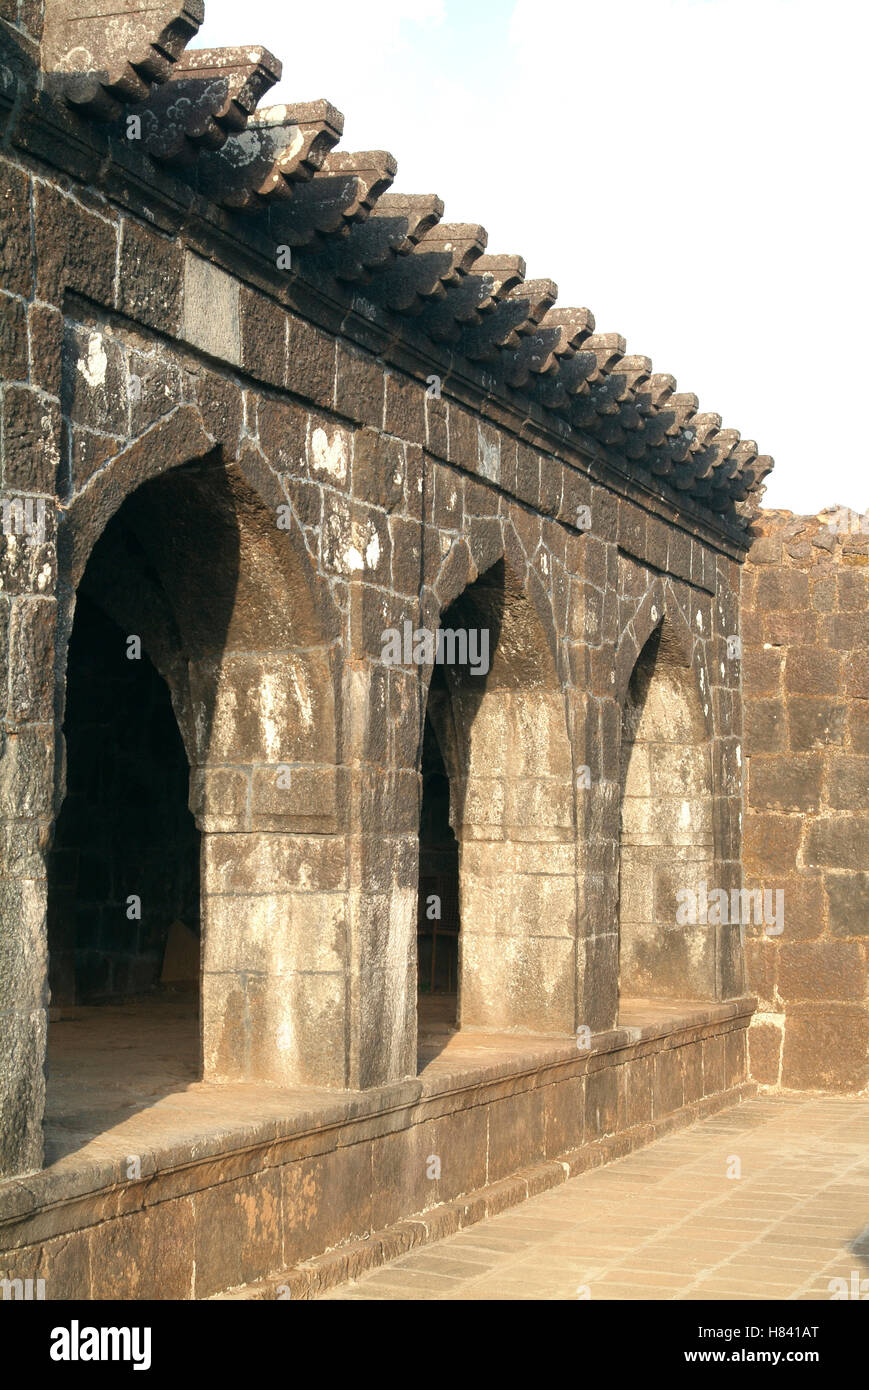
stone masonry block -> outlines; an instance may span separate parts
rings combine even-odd
[[[217,266],[188,252],[184,262],[184,290],[181,335],[195,347],[210,356],[234,365],[240,365],[242,360],[239,282]]]

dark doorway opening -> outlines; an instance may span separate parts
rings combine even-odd
[[[69,649],[65,733],[67,757],[67,794],[59,816],[49,863],[48,923],[52,1004],[58,1006],[109,1004],[170,989],[199,993],[199,835],[188,807],[188,763],[166,685],[143,650],[131,658],[137,647],[91,598],[80,591]]]
[[[450,822],[450,782],[435,733],[428,715],[425,720],[422,755],[422,793],[419,835],[418,986],[423,1013],[452,1028],[456,1025],[459,970],[459,845]]]

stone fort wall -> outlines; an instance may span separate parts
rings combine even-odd
[[[553,282],[527,279],[521,256],[488,253],[485,228],[443,222],[439,197],[391,194],[396,162],[384,151],[341,151],[342,116],[326,101],[261,108],[281,64],[263,49],[188,49],[202,16],[198,2],[117,16],[5,1],[0,20],[0,290],[2,318],[0,609],[0,897],[3,955],[0,1002],[13,1058],[3,1077],[2,1171],[24,1172],[40,1164],[50,954],[100,953],[100,940],[81,940],[52,878],[58,817],[77,774],[66,689],[80,595],[143,649],[168,691],[189,768],[189,805],[199,839],[204,1078],[361,1091],[416,1075],[416,944],[422,747],[432,731],[450,784],[450,818],[460,857],[461,1027],[554,1035],[613,1030],[625,999],[741,1001],[746,983],[739,923],[706,919],[675,931],[673,895],[704,882],[727,894],[742,887],[743,769],[742,698],[763,672],[753,630],[740,658],[740,575],[770,460],[581,308],[561,308]],[[385,659],[385,631],[486,630],[492,660],[483,683],[467,672]],[[766,845],[791,844],[789,888],[805,886],[789,810]],[[753,960],[792,962],[798,945],[750,941]],[[830,903],[849,867],[818,863]],[[96,904],[99,919],[124,900],[114,885]],[[841,799],[854,769],[830,765]],[[774,612],[769,579],[759,576],[758,600]],[[741,1032],[729,1082],[745,1074]],[[764,882],[781,860],[751,861]],[[766,1008],[757,1045],[771,1047]]]
[[[757,523],[742,588],[743,682],[747,776],[744,839],[745,887],[779,890],[784,894],[784,931],[775,937],[752,930],[746,942],[748,985],[759,1001],[750,1032],[751,1074],[762,1084],[794,1089],[860,1091],[869,1081],[869,980],[867,976],[869,917],[869,518],[840,507],[815,516],[797,516],[785,511],[764,511]]]
[[[632,863],[658,867],[696,855],[728,887],[739,883],[739,676],[726,642],[738,626],[739,564],[768,460],[614,334],[598,334],[589,310],[557,307],[553,282],[527,280],[520,256],[487,255],[484,228],[444,223],[438,197],[389,195],[396,164],[387,153],[336,151],[343,118],[326,102],[258,110],[281,65],[262,49],[187,51],[201,15],[194,4],[100,21],[62,3],[5,17],[2,105],[3,487],[11,522],[3,529],[3,821],[4,1009],[15,1063],[5,1077],[7,1165],[39,1156],[48,993],[46,920],[54,824],[67,792],[66,669],[79,591],[142,648],[168,687],[190,768],[190,805],[200,837],[204,1077],[363,1089],[415,1074],[420,751],[428,718],[451,779],[451,816],[461,855],[461,1025],[554,1033],[612,1028],[619,1014],[619,839],[628,834]],[[664,998],[736,999],[744,987],[738,929],[729,924],[666,933],[672,911],[657,891],[632,895],[631,988]],[[623,810],[621,743],[632,672],[651,639],[645,673],[684,691],[683,724],[699,750],[676,797],[678,730],[626,728],[664,799],[653,818],[642,775]],[[449,624],[490,634],[492,667],[484,678],[385,661],[383,631]]]
[[[491,253],[479,224],[445,224],[439,197],[391,193],[397,165],[387,152],[341,150],[342,116],[328,101],[262,107],[281,63],[261,48],[194,50],[201,0],[143,8],[0,0],[0,1027],[0,1247],[10,1271],[50,1270],[55,1291],[128,1292],[205,1296],[436,1207],[429,1229],[454,1228],[748,1094],[746,961],[761,1007],[751,1032],[753,1076],[766,1084],[854,1089],[865,1081],[864,851],[865,551],[763,517],[752,531],[771,460],[582,308],[561,307],[551,280],[527,280],[521,256]],[[176,914],[200,942],[201,1080],[237,1086],[239,1123],[216,1126],[207,1085],[187,1088],[182,1130],[139,1142],[126,1124],[41,1172],[51,1001],[113,1001],[154,987]],[[455,878],[457,1033],[420,1045],[417,990],[420,886],[447,846]],[[706,912],[681,921],[675,904],[710,889],[728,900],[754,885],[786,893],[782,937]],[[386,634],[486,633],[486,672],[388,653]],[[425,845],[425,786],[438,782],[437,837]],[[444,1177],[431,1186],[423,1159],[444,1153]],[[147,1161],[132,1178],[123,1161],[138,1143]],[[413,1220],[389,1239],[414,1242],[422,1225]]]

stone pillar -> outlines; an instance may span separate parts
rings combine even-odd
[[[204,942],[202,986],[203,1065],[204,1080],[270,1081],[283,1085],[345,1086],[344,969],[346,942],[346,850],[343,836],[270,832],[204,832],[201,906]]]
[[[619,824],[618,733],[620,710],[612,697],[600,699],[583,692],[574,692],[571,704],[572,741],[574,750],[577,864],[577,1001],[576,1028],[587,1027],[593,1032],[608,1030],[617,1024],[619,1001],[618,859]]]
[[[869,1081],[869,625],[869,516],[841,506],[810,517],[774,510],[761,513],[743,577],[742,614],[747,786],[744,843],[745,889],[781,907],[780,932],[758,924],[747,931],[748,986],[759,1002],[748,1036],[752,1078],[767,1086],[848,1093],[861,1091]]]
[[[347,1023],[348,1027],[348,1086],[357,1090],[417,1074],[417,914],[420,778],[415,763],[421,718],[418,671],[358,660],[344,668],[344,746],[349,790]]]
[[[49,843],[53,803],[54,739],[53,708],[54,685],[53,506],[46,498],[15,494],[29,508],[44,507],[46,515],[45,538],[18,529],[13,516],[0,537],[0,855],[0,1127],[0,1177],[31,1171],[41,1167],[48,1006],[45,854]]]
[[[203,939],[202,1019],[204,1079],[270,1081],[284,1085],[346,1086],[347,844],[338,809],[344,805],[343,780],[334,763],[334,720],[329,662],[322,651],[281,655],[228,653],[223,659],[209,738],[209,763],[196,769],[191,780],[191,805],[203,837],[201,887]]]
[[[53,807],[54,744],[55,490],[60,438],[59,373],[59,314],[47,304],[34,302],[30,182],[27,174],[4,163],[0,175],[3,224],[0,252],[3,327],[0,336],[0,378],[3,382],[0,471],[0,1059],[0,1177],[30,1171],[41,1167],[45,1052],[47,1032],[46,855]],[[42,344],[31,365],[28,342]]]

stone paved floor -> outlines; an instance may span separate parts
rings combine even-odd
[[[831,1278],[859,1279],[863,1298],[869,1298],[869,1103],[866,1099],[764,1096],[747,1102],[657,1142],[620,1161],[588,1173],[452,1237],[415,1252],[327,1294],[323,1299],[572,1300],[579,1298],[630,1300],[769,1299],[829,1300]],[[847,1247],[865,1232],[857,1254]]]

